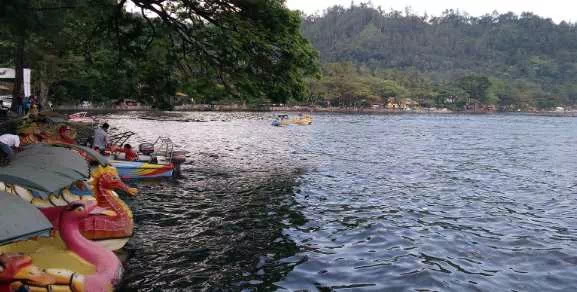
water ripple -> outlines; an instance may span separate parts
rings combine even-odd
[[[247,291],[333,291],[577,291],[577,218],[574,207],[577,202],[577,157],[574,153],[577,137],[574,118],[556,118],[509,115],[476,116],[454,115],[397,115],[385,116],[317,115],[311,127],[274,128],[269,125],[268,114],[183,113],[185,120],[204,119],[206,123],[140,120],[125,116],[111,116],[113,125],[140,133],[134,142],[147,140],[168,132],[184,149],[191,151],[191,160],[184,169],[184,178],[177,181],[140,185],[142,196],[128,201],[135,213],[136,235],[129,243],[124,290],[152,291],[156,289]]]

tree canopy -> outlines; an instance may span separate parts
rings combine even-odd
[[[317,53],[300,34],[301,17],[298,13],[287,9],[282,0],[220,1],[150,0],[63,0],[59,1],[37,0],[7,0],[0,12],[1,33],[4,41],[0,45],[3,66],[30,67],[37,72],[45,92],[62,102],[88,98],[96,101],[120,98],[135,98],[157,104],[166,103],[179,89],[194,97],[201,95],[209,99],[264,100],[280,101],[302,98],[305,90],[304,77],[318,74]]]

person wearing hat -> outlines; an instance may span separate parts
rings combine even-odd
[[[93,148],[98,151],[103,155],[105,155],[105,152],[106,148],[110,143],[110,138],[108,134],[109,124],[105,123],[100,127],[95,130],[93,144]]]

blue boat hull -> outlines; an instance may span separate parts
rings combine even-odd
[[[124,161],[119,161],[113,160],[111,162],[112,166],[116,167],[120,177],[123,179],[143,179],[156,178],[171,177],[173,176],[174,166],[171,164],[162,165],[164,164],[153,164],[144,162]]]

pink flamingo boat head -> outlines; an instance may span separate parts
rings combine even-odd
[[[87,217],[100,215],[115,216],[114,211],[99,207],[95,201],[76,201],[67,206],[50,208],[55,215],[60,217],[59,222],[59,229],[60,235],[68,250],[72,252],[94,266],[94,274],[78,274],[74,272],[62,272],[57,269],[41,269],[35,266],[33,260],[28,256],[21,254],[0,256],[0,263],[4,267],[0,271],[0,291],[66,291],[89,292],[111,292],[121,277],[122,271],[122,265],[114,253],[94,242],[85,238],[80,232],[80,223]],[[20,290],[23,286],[26,290]]]

